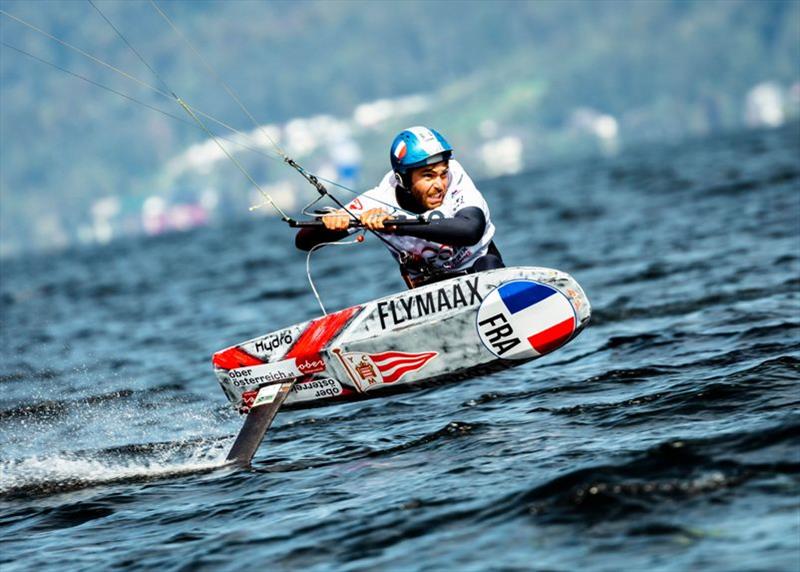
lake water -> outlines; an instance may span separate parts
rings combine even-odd
[[[223,227],[2,262],[2,361],[0,365],[0,562],[4,571],[73,569],[266,570],[797,570],[800,565],[800,374],[800,126],[733,134],[679,144],[637,147],[612,159],[583,159],[481,184],[497,227],[497,243],[509,265],[553,266],[574,275],[594,304],[590,326],[567,346],[538,361],[498,374],[382,399],[280,414],[248,471],[220,467],[242,419],[230,410],[211,370],[210,355],[218,349],[320,314],[306,282],[304,254],[293,250],[292,232],[274,219],[253,218]],[[313,274],[328,309],[342,308],[404,288],[388,252],[372,237],[364,243],[316,253]]]

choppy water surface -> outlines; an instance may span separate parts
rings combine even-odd
[[[228,407],[209,366],[213,350],[314,316],[319,312],[305,282],[304,256],[292,250],[290,231],[274,221],[255,219],[228,227],[3,263],[0,425],[0,561],[4,571],[79,568],[201,569],[406,570],[620,570],[797,570],[800,565],[798,413],[800,346],[800,139],[797,125],[780,131],[747,133],[628,152],[614,159],[567,163],[483,184],[498,228],[498,243],[509,264],[550,266],[569,272],[583,285],[595,308],[592,324],[577,340],[546,358],[496,375],[379,400],[281,414],[249,471],[219,468],[241,421]],[[327,305],[339,308],[403,289],[388,254],[375,241],[318,255],[314,272]]]

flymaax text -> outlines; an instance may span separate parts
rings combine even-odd
[[[377,308],[382,330],[387,328],[387,319],[390,325],[397,325],[433,314],[456,309],[460,307],[469,307],[484,300],[478,291],[478,276],[473,279],[455,283],[447,287],[421,294],[411,295],[397,299],[379,302]],[[462,286],[466,285],[466,293]]]

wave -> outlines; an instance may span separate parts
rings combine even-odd
[[[227,467],[225,459],[230,441],[229,437],[214,439],[189,439],[178,442],[147,443],[126,445],[97,450],[55,454],[0,461],[0,499],[8,500],[51,495],[105,485],[142,482],[172,478],[183,475],[207,472]]]
[[[755,366],[730,373],[696,379],[652,393],[632,397],[621,401],[611,402],[579,404],[566,407],[533,407],[529,412],[545,412],[556,415],[588,417],[596,427],[618,427],[642,423],[649,424],[658,419],[681,418],[697,414],[736,412],[746,405],[749,411],[772,411],[799,405],[800,400],[792,390],[800,370],[800,360],[791,356],[783,356],[767,360]]]
[[[774,479],[779,475],[795,476],[800,473],[800,465],[797,461],[793,446],[800,432],[800,423],[795,422],[750,432],[729,434],[704,439],[667,441],[617,464],[595,465],[574,470],[529,489],[507,495],[486,507],[477,516],[482,520],[520,516],[531,517],[547,523],[570,523],[587,526],[597,522],[621,519],[633,514],[658,514],[660,506],[693,497],[724,500],[714,495],[716,491],[740,487],[751,481],[762,479],[761,488],[782,488]],[[749,462],[744,454],[753,450],[776,445],[785,445],[784,457],[764,463]]]
[[[699,310],[705,310],[714,306],[727,306],[739,302],[755,300],[772,296],[779,291],[796,291],[800,286],[800,279],[792,278],[776,286],[743,288],[726,292],[718,292],[695,298],[645,306],[628,306],[632,298],[623,295],[601,307],[593,307],[592,322],[593,327],[634,319],[657,318],[676,316],[683,316]]]
[[[705,187],[699,191],[706,196],[735,196],[765,187],[771,187],[795,181],[800,178],[800,171],[791,167],[778,167],[774,172],[766,176],[759,178],[753,178],[730,182],[722,183],[715,185]]]

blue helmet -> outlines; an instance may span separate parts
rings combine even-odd
[[[402,176],[412,169],[450,159],[453,149],[443,136],[433,129],[420,126],[415,126],[402,131],[395,138],[392,143],[390,153],[391,166],[394,172]]]

